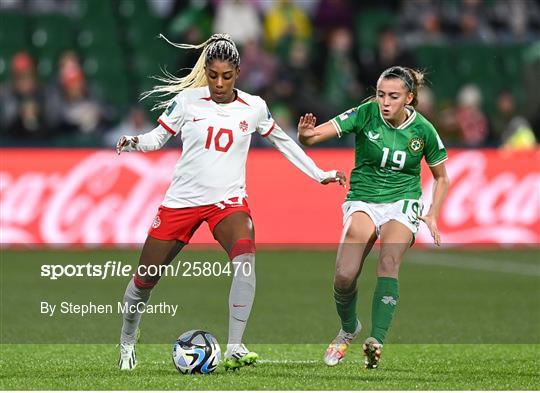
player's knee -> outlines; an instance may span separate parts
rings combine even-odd
[[[387,254],[389,255],[382,255],[379,262],[378,270],[379,274],[393,276],[397,274],[399,270],[400,260],[393,255]]]
[[[341,290],[347,290],[353,287],[356,279],[356,275],[352,272],[348,270],[344,269],[339,269],[339,267],[336,271],[334,278],[334,287]]]
[[[247,254],[254,254],[256,250],[255,243],[252,239],[238,239],[233,245],[229,251],[229,257],[231,261],[236,257],[240,255]]]

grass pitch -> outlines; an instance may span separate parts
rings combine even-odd
[[[111,259],[136,265],[139,250],[34,250],[2,251],[0,269],[0,390],[132,390],[384,390],[404,389],[437,390],[540,390],[540,260],[538,249],[526,250],[453,250],[434,251],[410,250],[400,273],[400,299],[394,322],[383,351],[381,366],[376,370],[364,370],[360,342],[369,335],[371,302],[375,279],[375,257],[369,258],[360,279],[358,310],[364,329],[342,365],[332,368],[323,365],[322,356],[327,345],[339,328],[331,293],[335,251],[260,250],[257,257],[257,295],[245,338],[248,348],[259,353],[261,361],[257,366],[226,373],[221,366],[212,376],[180,376],[171,363],[172,342],[183,331],[198,328],[210,331],[224,347],[227,335],[227,299],[230,277],[164,277],[152,295],[151,303],[176,302],[180,309],[178,315],[147,315],[143,316],[141,344],[137,347],[139,366],[133,372],[121,373],[116,367],[118,352],[116,347],[121,321],[121,315],[56,315],[52,317],[40,313],[40,301],[55,303],[62,301],[105,303],[120,300],[128,279],[66,278],[51,281],[39,275],[42,264],[70,264],[101,263]],[[181,253],[179,259],[186,261],[220,261],[227,257],[221,252],[192,250]]]
[[[0,388],[4,390],[195,390],[431,390],[540,390],[538,362],[540,351],[538,345],[435,345],[390,344],[385,347],[380,368],[375,370],[363,369],[360,344],[353,345],[345,361],[336,367],[326,367],[322,361],[323,345],[252,345],[251,349],[258,351],[262,358],[258,365],[233,372],[225,372],[221,366],[211,375],[181,375],[175,369],[170,358],[171,345],[140,345],[138,349],[139,365],[135,370],[125,373],[116,369],[117,349],[112,345],[2,345]]]

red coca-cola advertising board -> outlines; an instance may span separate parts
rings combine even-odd
[[[73,244],[110,245],[143,242],[172,175],[174,164],[181,154],[177,149],[151,153],[125,153],[120,156],[109,150],[57,149],[0,149],[0,240],[3,245],[48,244]],[[450,190],[438,222],[445,244],[536,244],[540,239],[540,149],[531,151],[513,152],[498,150],[450,150],[446,164],[451,181]],[[247,172],[248,199],[255,223],[257,244],[282,244],[331,244],[339,241],[342,221],[341,208],[347,190],[334,184],[323,186],[304,175],[275,150],[254,150],[249,153]],[[349,149],[322,149],[307,151],[322,169],[338,169],[349,172],[354,162],[353,152]],[[425,165],[423,172],[424,206],[430,205],[432,180],[429,170]],[[197,231],[192,243],[209,243],[214,241],[206,226]],[[423,224],[416,242],[432,243],[429,233]]]

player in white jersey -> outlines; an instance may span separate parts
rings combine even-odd
[[[180,134],[183,142],[182,156],[177,162],[172,181],[150,229],[140,257],[139,265],[167,265],[188,242],[203,221],[207,221],[211,232],[228,254],[232,262],[239,266],[232,282],[229,298],[229,332],[227,349],[225,355],[225,369],[234,369],[255,363],[259,355],[247,350],[242,339],[255,295],[255,249],[253,225],[246,199],[245,174],[246,160],[252,134],[256,132],[268,140],[290,161],[307,175],[323,185],[332,182],[346,183],[343,172],[320,170],[304,152],[274,121],[263,100],[234,88],[239,72],[240,57],[236,47],[228,35],[215,34],[202,45],[170,44],[183,49],[194,48],[203,50],[195,66],[187,76],[180,78],[168,75],[160,80],[166,84],[156,87],[147,94],[177,94],[171,99],[155,106],[166,110],[158,119],[160,125],[148,133],[136,136],[123,136],[118,142],[117,151],[153,151],[161,148],[170,137]],[[130,370],[136,366],[135,347],[141,315],[139,312],[126,312],[123,316],[123,323],[120,340],[119,369]],[[146,304],[152,288],[157,284],[160,276],[136,275],[126,287],[124,302],[129,305]]]

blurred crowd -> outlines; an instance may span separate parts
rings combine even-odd
[[[293,0],[183,0],[138,0],[147,2],[150,11],[162,21],[161,31],[175,42],[201,43],[213,32],[228,32],[241,51],[241,75],[237,86],[246,92],[262,96],[268,103],[275,119],[292,136],[296,137],[296,124],[300,115],[312,111],[322,122],[358,104],[374,93],[373,89],[381,72],[391,65],[425,68],[415,55],[414,47],[427,44],[438,45],[467,42],[489,45],[503,43],[523,43],[527,48],[520,79],[512,83],[523,88],[523,100],[519,103],[512,90],[497,91],[495,110],[488,114],[483,104],[484,92],[474,81],[464,81],[452,101],[439,102],[430,84],[420,90],[418,110],[433,123],[448,146],[463,147],[509,147],[518,148],[535,146],[540,134],[540,6],[536,0],[406,0],[399,1]],[[77,50],[66,51],[58,59],[55,77],[47,81],[39,80],[36,71],[36,61],[24,47],[10,59],[9,79],[0,86],[0,136],[2,145],[113,146],[120,135],[141,133],[151,130],[158,114],[150,112],[133,97],[133,104],[126,110],[107,103],[88,79]],[[20,8],[28,12],[52,12],[73,13],[73,0],[2,0],[2,7]],[[178,56],[176,70],[193,67],[199,53],[191,51]],[[328,142],[326,146],[351,146],[354,140]],[[267,146],[260,138],[253,138],[254,146]]]

